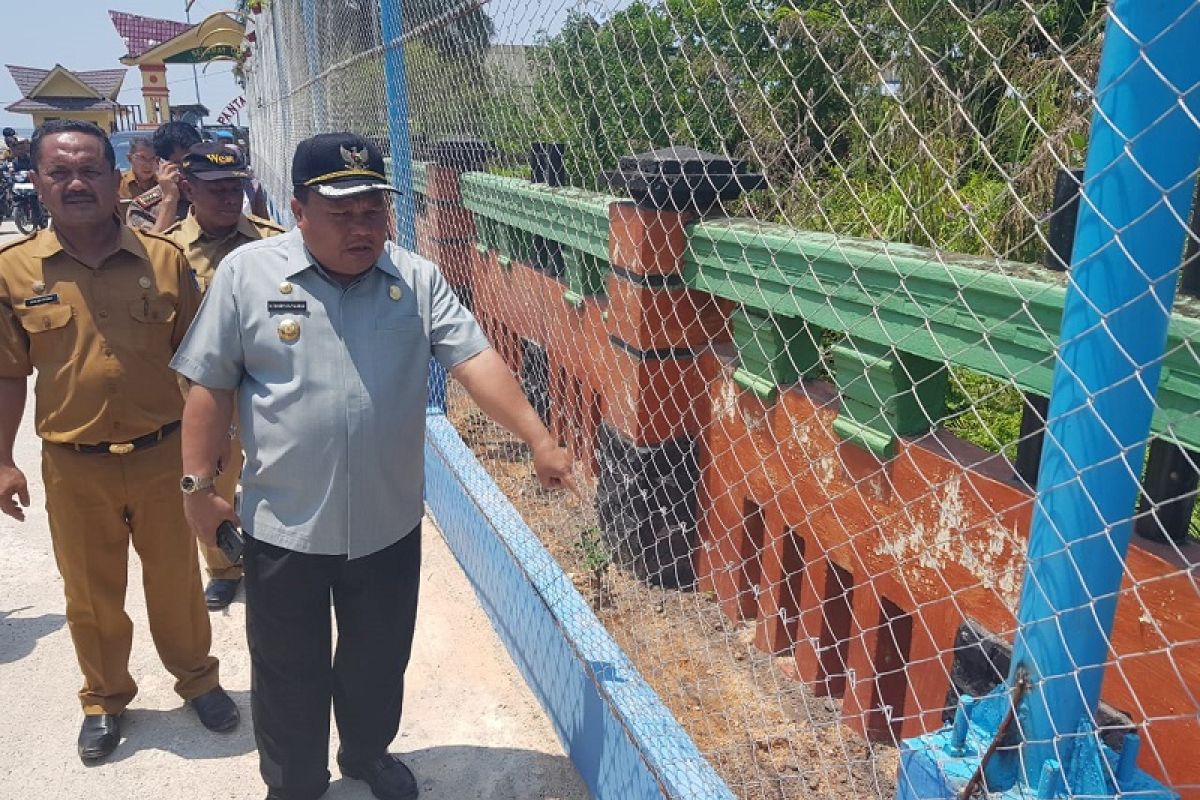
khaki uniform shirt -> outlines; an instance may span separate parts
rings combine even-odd
[[[156,222],[159,204],[162,200],[162,192],[160,187],[156,187],[139,195],[130,202],[125,222],[131,227],[143,230],[149,230]],[[176,221],[181,221],[186,217],[190,209],[190,202],[181,196],[177,206]]]
[[[124,442],[153,432],[181,417],[183,399],[169,362],[197,312],[201,295],[182,252],[169,239],[121,227],[118,249],[94,270],[77,261],[63,248],[53,228],[0,248],[0,378],[22,378],[37,370],[35,420],[37,434],[49,442],[85,444]]]
[[[157,182],[155,178],[151,177],[151,185],[148,187],[143,187],[138,184],[134,173],[132,169],[122,173],[122,178],[119,190],[119,197],[123,200],[132,200],[147,192],[157,188]]]
[[[246,243],[278,235],[284,232],[283,228],[270,221],[252,216],[242,215],[236,228],[229,234],[223,237],[212,237],[205,233],[193,214],[189,213],[187,217],[164,231],[163,235],[175,242],[183,251],[196,277],[202,292],[207,289],[220,262],[236,248]]]

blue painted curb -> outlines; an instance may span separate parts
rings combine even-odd
[[[427,415],[426,464],[426,500],[430,510],[510,654],[549,717],[569,757],[597,800],[665,797],[680,800],[731,800],[734,796],[593,613],[567,577],[476,459],[444,416],[432,412]]]

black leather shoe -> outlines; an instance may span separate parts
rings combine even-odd
[[[120,715],[102,714],[85,716],[78,739],[78,752],[81,759],[85,764],[97,763],[108,757],[118,745],[120,740]]]
[[[388,754],[372,760],[360,763],[347,763],[339,752],[337,761],[342,775],[352,779],[365,781],[371,789],[373,795],[380,800],[415,800],[420,793],[414,775],[406,765],[393,755]]]
[[[189,701],[203,725],[210,731],[221,733],[229,732],[236,728],[240,720],[240,714],[235,703],[222,688],[219,686]]]
[[[205,597],[207,608],[214,611],[227,608],[233,600],[237,592],[240,583],[240,579],[212,579],[208,584],[205,590]]]

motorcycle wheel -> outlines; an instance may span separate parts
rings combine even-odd
[[[21,234],[30,234],[35,230],[36,224],[33,220],[29,218],[24,208],[19,206],[14,209],[13,219],[16,226]]]

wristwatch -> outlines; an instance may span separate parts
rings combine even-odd
[[[187,495],[215,487],[215,477],[205,477],[187,474],[183,476],[180,481],[180,488],[183,493]]]

